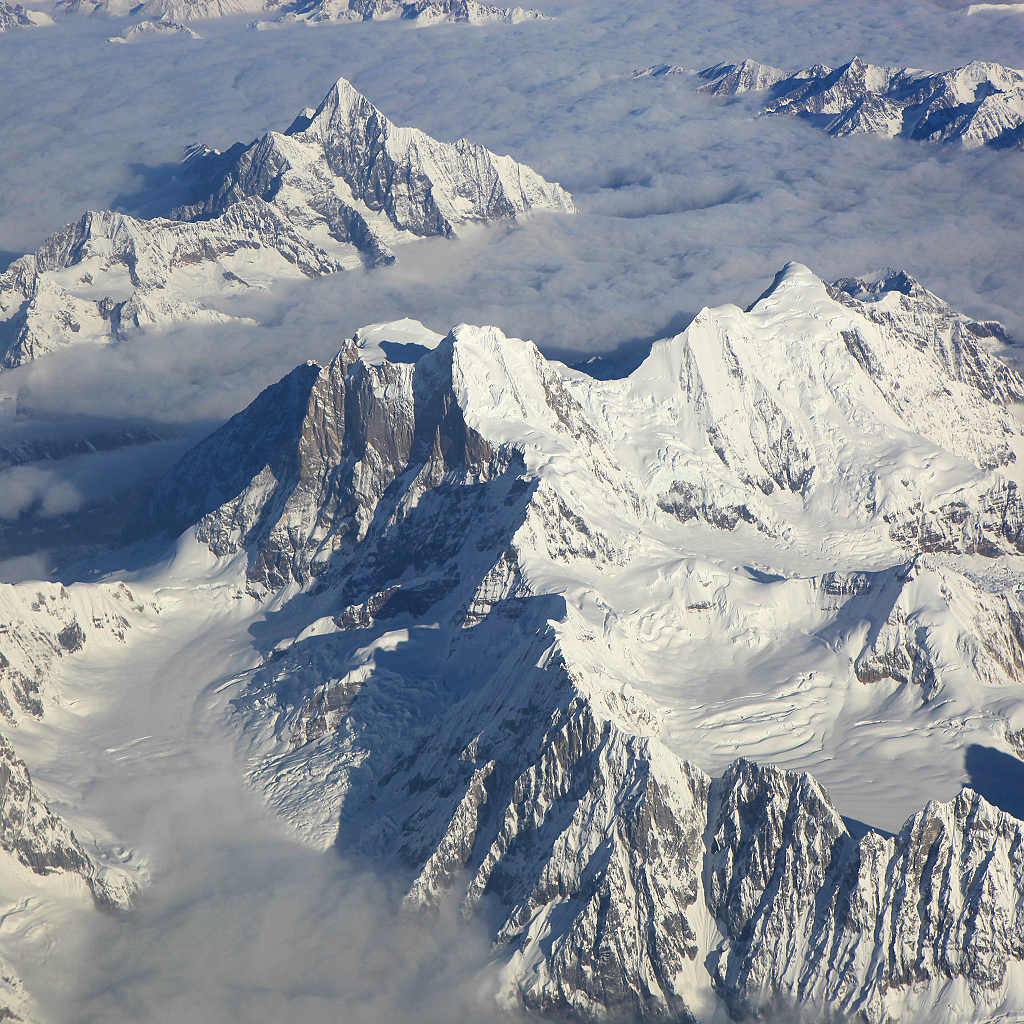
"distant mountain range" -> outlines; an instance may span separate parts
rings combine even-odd
[[[633,73],[635,78],[694,73],[702,83],[698,91],[717,96],[734,96],[750,92],[765,93],[762,114],[787,114],[804,118],[834,136],[873,134],[932,142],[954,142],[969,147],[985,145],[1001,148],[1024,147],[1024,72],[995,63],[976,61],[962,67],[939,73],[869,64],[857,57],[838,68],[817,64],[791,73],[750,59],[734,64],[719,64],[697,72],[678,65],[656,65]]]
[[[473,0],[144,0],[141,4],[128,0],[61,0],[60,7],[72,12],[104,13],[142,17],[141,25],[160,23],[182,24],[200,20],[248,14],[264,15],[263,19],[252,22],[250,28],[269,28],[288,23],[301,22],[312,24],[332,22],[351,22],[401,19],[423,25],[446,23],[462,23],[472,25],[546,20],[540,11],[518,7],[505,8]]]
[[[13,4],[5,0],[0,0],[0,33],[17,29],[52,24],[52,18],[43,12],[29,9],[20,4]]]

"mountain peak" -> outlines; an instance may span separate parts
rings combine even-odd
[[[747,57],[737,63],[716,65],[699,72],[699,77],[707,80],[707,84],[701,87],[699,91],[717,95],[737,95],[752,91],[768,90],[786,75],[782,70]]]
[[[590,1020],[635,1003],[660,1016],[686,1017],[690,981],[705,968],[736,1016],[759,991],[788,991],[804,976],[827,1005],[868,1006],[871,1024],[887,1020],[885,993],[910,991],[898,967],[874,971],[901,925],[883,909],[909,877],[918,920],[898,942],[936,978],[971,979],[977,961],[943,959],[943,908],[967,906],[958,920],[1013,920],[983,911],[975,871],[1019,848],[1020,828],[984,806],[985,831],[972,831],[970,798],[913,813],[963,734],[937,727],[924,745],[902,726],[924,712],[961,725],[972,701],[998,729],[1023,671],[1013,651],[1024,625],[1020,595],[989,592],[966,577],[961,559],[915,560],[919,550],[988,554],[1022,549],[1024,503],[999,475],[1024,436],[1003,402],[1014,376],[979,348],[974,323],[905,285],[888,302],[864,301],[791,262],[754,309],[708,308],[626,379],[599,382],[568,370],[495,327],[459,324],[404,364],[356,357],[427,331],[410,320],[363,329],[326,369],[297,373],[203,443],[172,475],[174,495],[247,457],[247,468],[192,518],[194,533],[252,595],[294,608],[266,660],[241,682],[234,704],[259,756],[252,776],[306,836],[369,854],[391,852],[408,878],[407,905],[433,906],[444,890],[463,886],[467,912],[491,896],[511,993],[529,1007],[591,1006]],[[905,773],[882,821],[862,777],[881,777],[897,753],[930,770]],[[858,747],[855,777],[835,767],[849,738],[845,706],[884,743]],[[760,921],[773,939],[822,929],[824,944],[781,960],[759,935]],[[962,834],[973,844],[968,873],[945,869]],[[986,944],[986,972],[1013,947],[1003,934]],[[900,834],[857,831],[828,794],[865,821]],[[789,571],[767,572],[744,560],[751,550],[761,566],[788,559]],[[683,759],[702,742],[708,775]],[[778,767],[733,758],[766,749]],[[273,449],[257,445],[288,420]],[[757,675],[757,704],[741,680]],[[932,820],[947,821],[937,848]],[[809,579],[808,561],[830,568]]]
[[[369,102],[363,94],[352,84],[350,80],[343,76],[339,76],[328,95],[333,97],[341,104],[349,105],[356,103]]]
[[[777,274],[772,287],[791,286],[813,284],[822,284],[822,280],[806,265],[797,261],[788,261]]]
[[[878,298],[890,292],[897,292],[907,296],[929,294],[917,280],[904,269],[892,266],[887,266],[863,274],[853,278],[844,278],[833,283],[853,297],[866,301]]]
[[[536,211],[575,212],[570,193],[526,166],[468,141],[443,142],[411,127],[397,127],[346,79],[339,77],[315,110],[304,109],[284,133],[268,132],[247,146],[239,143],[222,153],[198,145],[186,152],[186,171],[211,190],[203,201],[173,210],[172,219],[145,220],[107,211],[86,214],[0,273],[0,333],[4,338],[0,367],[15,367],[69,342],[120,340],[130,328],[191,319],[218,323],[232,318],[195,302],[196,264],[216,265],[220,272],[204,275],[212,300],[226,292],[242,295],[282,277],[311,277],[395,262],[394,247],[425,237],[455,238],[462,226],[514,219]],[[46,303],[33,301],[44,292],[51,293]]]
[[[235,465],[239,446],[252,448],[247,472],[220,487],[221,505],[206,503],[205,492],[177,520],[179,528],[202,517],[218,552],[265,545],[271,524],[285,522],[282,508],[252,517],[267,500],[267,484],[254,470],[269,465],[281,494],[311,475],[300,449],[339,452],[363,465],[367,444],[379,452],[358,471],[369,518],[383,491],[424,457],[423,438],[446,438],[439,467],[482,474],[495,452],[511,445],[543,477],[556,452],[589,460],[624,495],[646,495],[645,501],[683,519],[756,522],[767,535],[795,531],[813,545],[823,516],[836,517],[834,529],[875,531],[874,544],[894,544],[902,517],[920,517],[920,495],[905,486],[900,459],[882,458],[899,437],[915,459],[940,460],[954,490],[991,469],[1013,463],[1024,440],[1006,406],[1024,398],[1024,380],[980,344],[992,329],[961,316],[900,272],[872,285],[863,282],[827,284],[802,263],[783,267],[766,293],[747,311],[731,305],[702,310],[683,333],[655,344],[648,359],[627,379],[600,384],[544,358],[534,343],[506,336],[498,327],[459,324],[443,336],[410,319],[363,328],[326,368],[299,369],[277,386],[282,397],[261,399],[204,445],[203,465]],[[293,526],[282,534],[274,571],[267,574],[262,554],[252,563],[262,586],[273,589],[284,578],[306,579],[313,555],[343,543],[344,530],[308,540]],[[260,420],[268,403],[294,412],[275,416],[276,441],[265,445]],[[293,523],[330,523],[335,513],[312,508],[287,512]],[[644,438],[659,450],[651,477],[635,468],[650,459]],[[183,493],[199,473],[189,468],[174,477]],[[992,535],[988,548],[1017,541]],[[314,499],[304,490],[285,505]],[[330,473],[330,465],[317,463],[316,478]]]
[[[345,77],[339,77],[320,103],[310,118],[311,122],[326,116],[328,120],[341,112],[354,113],[363,118],[376,114],[383,116],[378,108]]]
[[[776,273],[771,284],[755,301],[747,310],[748,313],[764,300],[774,296],[778,297],[809,289],[824,289],[826,284],[808,266],[796,261],[789,261]]]

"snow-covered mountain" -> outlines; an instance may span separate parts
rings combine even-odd
[[[914,69],[872,65],[856,57],[837,69],[819,64],[791,72],[747,59],[735,64],[718,64],[696,73],[703,82],[698,90],[715,96],[732,96],[750,92],[766,92],[762,113],[801,116],[835,136],[871,133],[931,142],[955,142],[970,147],[984,145],[1007,148],[1024,146],[1024,72],[992,62],[977,61],[939,74]],[[667,74],[690,73],[686,68],[663,65],[637,71],[634,77],[656,77]]]
[[[72,11],[104,12],[117,15],[130,14],[146,19],[140,24],[161,23],[177,24],[242,14],[261,14],[263,18],[250,24],[256,28],[268,28],[293,22],[316,23],[402,19],[421,25],[462,23],[476,25],[495,23],[512,24],[546,18],[540,11],[519,7],[506,8],[473,0],[145,0],[140,5],[124,0],[62,0],[60,6]]]
[[[228,600],[265,608],[251,667],[218,681],[253,782],[308,843],[382,858],[406,878],[406,907],[427,908],[454,894],[469,915],[486,906],[507,1005],[595,1020],[633,1016],[708,1019],[723,1006],[738,1017],[781,1002],[878,1023],[911,1015],[965,1022],[999,1010],[1024,1013],[1024,953],[1015,916],[1023,891],[1024,824],[994,805],[999,781],[979,775],[959,794],[970,749],[1013,751],[1021,734],[1024,623],[1018,405],[1024,380],[990,351],[1006,341],[1000,327],[961,316],[903,272],[827,284],[791,264],[752,307],[705,309],[625,379],[597,382],[492,327],[459,326],[443,337],[408,321],[364,330],[327,365],[302,364],[187,455],[151,496],[149,522],[198,547]]]
[[[517,7],[506,8],[473,0],[296,0],[281,6],[278,16],[254,23],[254,27],[261,28],[298,21],[310,24],[344,21],[360,21],[400,19],[424,25],[461,23],[475,25],[496,23],[515,24],[527,21],[546,20],[544,15],[536,9]]]
[[[349,268],[391,263],[395,246],[427,236],[455,237],[465,225],[512,219],[539,210],[574,212],[569,194],[524,165],[468,141],[440,142],[413,128],[397,126],[342,78],[316,108],[302,112],[284,134],[271,131],[247,146],[238,144],[223,154],[209,149],[193,150],[189,157],[190,171],[208,183],[208,197],[165,218],[144,220],[111,211],[89,212],[51,237],[35,252],[14,261],[0,277],[0,367],[12,368],[70,343],[115,341],[132,329],[191,320],[215,324],[231,318],[214,307],[218,300],[269,286],[275,279],[328,274]]]
[[[151,702],[172,699],[222,715],[221,740],[238,744],[239,768],[306,844],[369,858],[401,880],[409,913],[453,900],[490,929],[500,1005],[582,1020],[749,1017],[769,1006],[854,1016],[872,1024],[910,1017],[957,1023],[1024,1011],[1024,953],[1016,911],[1024,895],[1024,824],[1006,809],[1005,781],[984,769],[985,752],[1013,763],[1024,745],[1024,511],[1020,494],[1024,378],[997,356],[1010,342],[998,324],[966,318],[901,271],[828,283],[791,263],[752,307],[703,309],[682,334],[660,341],[630,376],[600,382],[491,327],[458,326],[444,336],[410,320],[364,328],[326,365],[302,364],[184,456],[135,512],[130,580],[115,572],[100,583],[22,584],[2,590],[1,680],[10,726],[42,764],[42,778],[73,790],[77,775],[39,745],[51,721],[86,720],[99,700],[137,702],[127,747],[152,742],[144,714]],[[235,209],[262,181],[259,145],[233,156],[206,214]],[[87,880],[110,875],[129,894],[150,852],[118,869],[97,852],[79,872]],[[95,828],[87,793],[69,801],[69,823],[42,829],[74,850],[70,829]],[[332,113],[311,136],[327,148]],[[39,829],[3,849],[33,849]],[[169,665],[188,666],[168,687]]]
[[[172,36],[194,39],[200,38],[199,34],[187,26],[177,22],[156,20],[149,19],[141,21],[125,29],[122,34],[114,36],[108,38],[108,42],[123,44],[134,43],[148,38]]]
[[[22,4],[13,4],[5,0],[0,0],[0,32],[10,31],[21,28],[53,24],[52,19],[44,12],[27,9]]]

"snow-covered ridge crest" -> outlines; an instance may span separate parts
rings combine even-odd
[[[597,389],[574,385],[602,400],[601,414],[619,437],[619,458],[650,467],[661,507],[684,520],[696,518],[731,527],[743,519],[770,535],[781,536],[792,529],[792,494],[806,513],[824,516],[842,531],[842,521],[892,523],[934,502],[931,486],[948,470],[946,487],[958,494],[971,478],[977,487],[998,482],[974,471],[961,478],[948,457],[984,470],[1016,463],[1021,428],[1008,403],[1019,401],[1024,381],[985,349],[985,340],[998,341],[998,330],[961,317],[925,290],[915,298],[891,286],[878,301],[857,300],[841,284],[827,286],[800,265],[790,265],[748,312],[730,306],[701,311],[683,334],[656,344],[649,358],[625,383]],[[926,462],[947,468],[926,482],[898,470],[903,443],[936,445]],[[630,405],[651,410],[646,416],[669,441],[650,451],[628,439],[651,434],[633,422]]]
[[[791,264],[748,312],[730,306],[701,311],[682,335],[655,344],[647,361],[623,381],[598,382],[543,358],[533,344],[506,338],[498,328],[458,327],[430,352],[439,337],[423,330],[415,362],[368,364],[352,343],[328,367],[302,366],[187,457],[182,469],[165,485],[177,530],[201,520],[206,540],[216,535],[219,554],[253,547],[255,522],[263,535],[279,520],[290,570],[260,580],[272,589],[288,579],[306,579],[313,562],[326,563],[342,537],[318,490],[293,492],[294,483],[335,473],[328,451],[351,467],[352,495],[363,532],[373,513],[368,497],[381,494],[417,460],[440,459],[431,473],[447,473],[456,464],[485,477],[494,452],[519,451],[527,466],[562,487],[565,472],[554,473],[552,457],[571,452],[592,479],[610,484],[616,518],[698,520],[729,529],[744,521],[766,535],[817,548],[824,532],[846,537],[876,554],[908,547],[982,553],[1017,550],[1024,541],[1017,521],[1021,503],[1013,476],[1023,435],[1013,407],[1024,395],[1024,379],[987,349],[1005,339],[1000,327],[961,316],[906,275],[824,284],[805,268]],[[219,499],[197,494],[189,481],[217,479],[219,463],[239,467]],[[290,411],[263,437],[263,405],[273,402]],[[245,460],[218,458],[221,444],[249,446]],[[296,514],[317,524],[313,534],[285,523]],[[903,468],[920,459],[931,468],[923,480]],[[265,503],[290,493],[270,520]],[[309,445],[319,461],[311,468],[302,453]]]
[[[129,14],[143,17],[141,24],[178,24],[242,14],[258,14],[264,17],[251,23],[252,28],[263,29],[297,22],[312,24],[401,19],[421,25],[450,24],[456,23],[474,25],[498,23],[512,24],[547,19],[540,11],[519,7],[502,7],[475,0],[145,0],[139,5],[126,0],[61,0],[59,5],[70,11],[105,12],[118,15]]]
[[[791,72],[750,59],[714,65],[695,73],[702,82],[698,91],[718,96],[733,96],[755,91],[768,94],[761,105],[763,114],[784,114],[803,117],[834,136],[873,134],[932,142],[958,143],[970,147],[985,145],[1001,148],[1020,148],[1024,143],[1024,71],[985,61],[976,61],[938,74],[911,68],[873,65],[857,57],[836,69],[819,64]],[[662,65],[636,71],[634,78],[693,73],[686,68]]]
[[[462,226],[518,218],[535,211],[574,212],[570,195],[522,164],[467,141],[440,142],[415,129],[396,126],[342,78],[314,111],[302,113],[285,133],[270,132],[248,146],[237,145],[223,155],[213,150],[192,150],[187,157],[190,172],[207,181],[211,193],[202,201],[174,212],[174,218],[141,219],[114,212],[89,212],[0,273],[0,367],[12,368],[68,344],[118,340],[134,329],[191,320],[219,323],[229,318],[214,307],[220,297],[268,287],[278,278],[321,275],[394,261],[393,247],[427,236],[455,237]]]

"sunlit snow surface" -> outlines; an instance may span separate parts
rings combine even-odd
[[[1014,10],[974,16],[944,5],[855,3],[547,4],[556,20],[518,26],[413,28],[395,23],[297,26],[255,34],[241,18],[201,24],[201,38],[142,38],[131,48],[107,45],[125,21],[59,17],[56,27],[0,35],[0,264],[28,250],[90,206],[152,216],[183,200],[177,166],[185,143],[225,147],[286,124],[342,74],[397,119],[445,140],[464,135],[525,162],[572,192],[582,216],[533,220],[461,240],[425,240],[390,268],[275,288],[242,311],[259,325],[162,331],[107,350],[70,351],[0,377],[0,443],[16,434],[3,409],[21,400],[19,434],[78,437],[109,421],[143,421],[156,435],[132,457],[101,455],[0,471],[0,515],[7,523],[35,501],[44,523],[144,478],[177,457],[183,442],[241,408],[263,387],[304,359],[327,360],[360,325],[411,316],[441,333],[457,322],[492,323],[560,358],[584,358],[616,347],[677,333],[703,305],[752,302],[783,263],[797,258],[827,279],[892,265],[904,266],[955,307],[1024,335],[1024,181],[1020,153],[947,152],[880,138],[831,139],[798,122],[754,123],[754,106],[709,104],[682,81],[651,90],[631,80],[632,69],[667,60],[700,67],[748,54],[785,68],[819,58],[837,65],[853,51],[874,62],[942,68],[981,58],[1024,67],[1024,22]],[[112,647],[60,680],[44,723],[22,725],[13,739],[54,808],[110,856],[119,841],[126,864],[153,879],[134,924],[93,914],[81,892],[59,880],[6,876],[0,946],[54,1020],[336,1020],[338,999],[348,998],[349,1021],[403,1020],[426,1001],[425,1020],[486,1019],[487,982],[465,980],[481,938],[446,924],[434,936],[391,930],[384,890],[298,845],[245,786],[220,718],[230,690],[215,690],[258,660],[248,629],[262,611],[190,541],[176,561],[128,581],[147,602],[125,648]],[[693,526],[685,560],[659,554],[613,580],[617,624],[605,639],[610,652],[642,651],[638,663],[605,663],[666,709],[661,725],[669,745],[714,774],[739,754],[815,771],[846,815],[889,829],[929,798],[950,798],[965,778],[959,751],[988,722],[939,708],[921,712],[917,695],[830,685],[849,668],[814,638],[791,634],[776,658],[747,673],[743,654],[688,663],[673,611],[690,587],[721,588],[769,628],[772,614],[800,617],[802,582],[765,584],[761,572],[808,576],[834,567],[753,539]],[[369,352],[393,340],[409,359],[440,336],[411,326],[365,335]],[[850,549],[845,536],[814,541],[862,569],[891,564],[892,552]],[[569,590],[582,620],[604,621],[582,578]],[[10,571],[19,578],[47,570],[48,558],[28,551]],[[1000,564],[966,559],[963,568],[992,576]],[[396,985],[395,962],[416,966]]]

